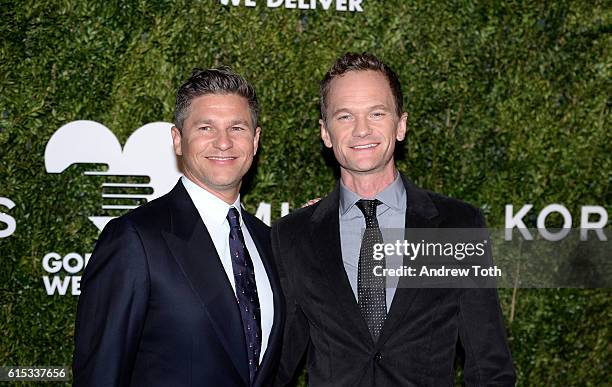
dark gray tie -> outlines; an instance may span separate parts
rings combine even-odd
[[[373,271],[375,266],[380,266],[385,267],[385,259],[376,262],[373,257],[373,245],[379,243],[383,243],[382,235],[376,215],[377,206],[382,203],[376,199],[372,200],[360,199],[355,205],[361,210],[364,215],[366,225],[361,246],[358,267],[358,301],[362,315],[366,322],[375,343],[379,336],[385,321],[387,312],[386,305],[386,299],[385,278],[375,276]]]

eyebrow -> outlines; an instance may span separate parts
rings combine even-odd
[[[386,110],[391,110],[386,105],[382,104],[379,104],[377,105],[372,106],[368,109],[373,110],[379,109]]]
[[[365,109],[369,110],[373,110],[380,109],[387,111],[389,111],[392,109],[389,109],[386,105],[382,104],[378,104],[376,105],[370,106]],[[349,112],[352,110],[349,108],[345,107],[341,107],[333,112],[332,115],[335,115],[342,112]]]
[[[199,119],[194,122],[193,123],[194,126],[200,125],[204,124],[209,125],[213,124],[213,121],[205,118],[201,118],[203,119]]]
[[[248,127],[250,127],[250,123],[246,121],[241,119],[236,119],[238,120],[233,120],[230,122],[230,126],[239,125],[244,125]]]
[[[206,125],[214,125],[215,121],[210,119],[204,118],[203,118],[194,122],[194,126],[205,124]],[[230,120],[229,126],[242,125],[244,125],[250,127],[250,126],[249,122],[242,119],[236,119],[231,121]]]

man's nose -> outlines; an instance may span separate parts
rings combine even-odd
[[[231,138],[228,132],[224,130],[221,130],[216,137],[213,145],[218,149],[224,151],[231,148],[233,145]]]
[[[366,117],[357,116],[355,120],[355,124],[353,130],[353,136],[358,137],[364,137],[370,134],[371,134],[371,129],[368,124],[367,119]]]

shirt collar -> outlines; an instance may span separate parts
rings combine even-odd
[[[398,172],[393,182],[374,197],[385,205],[395,210],[402,211],[406,205],[406,191],[400,176],[399,172]],[[340,211],[342,215],[346,214],[355,204],[358,200],[363,199],[343,184],[342,180],[340,180]]]
[[[240,215],[240,219],[241,227],[243,224],[241,211],[240,194],[239,194],[235,202],[231,205],[225,202],[213,194],[199,186],[184,176],[182,176],[181,180],[206,226],[217,227],[221,227],[226,219],[230,207],[235,207],[238,211]]]

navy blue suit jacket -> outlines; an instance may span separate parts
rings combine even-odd
[[[73,370],[74,386],[249,386],[248,360],[241,318],[234,293],[206,227],[183,185],[179,182],[171,192],[109,223],[102,233],[82,278],[76,323]],[[279,282],[272,260],[268,227],[246,211],[242,211],[244,222],[256,245],[268,275],[274,296],[274,320],[266,352],[254,386],[268,385],[275,372],[282,333],[283,305]]]

